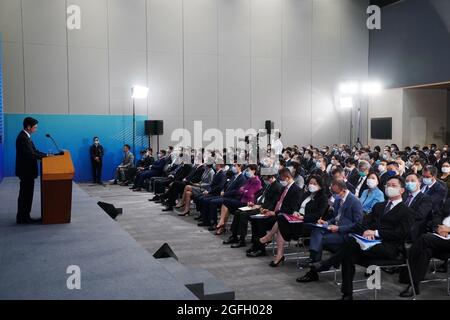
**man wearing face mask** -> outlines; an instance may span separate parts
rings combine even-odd
[[[433,206],[431,198],[426,194],[422,193],[420,188],[421,184],[420,181],[420,177],[416,173],[411,173],[406,177],[406,181],[405,185],[406,191],[403,196],[403,200],[406,206],[407,206],[414,211],[415,222],[413,227],[411,231],[411,242],[414,242],[421,234],[425,232],[427,220],[432,213],[432,206]]]
[[[313,158],[313,151],[309,150],[306,150],[303,156],[302,165],[302,166],[307,172],[311,172],[315,167],[316,165]]]
[[[401,177],[393,176],[387,182],[385,191],[388,201],[376,204],[371,215],[366,215],[361,223],[356,225],[353,232],[358,234],[369,240],[380,239],[381,243],[373,246],[366,250],[362,250],[360,246],[354,238],[349,238],[349,240],[341,249],[328,260],[318,263],[314,263],[311,267],[317,272],[328,270],[331,266],[341,264],[342,274],[342,281],[341,290],[343,300],[353,300],[353,280],[355,272],[355,265],[358,264],[366,266],[371,265],[371,261],[384,260],[396,260],[401,258],[405,242],[413,223],[414,213],[402,202],[402,195],[404,192],[404,181]]]
[[[158,159],[150,166],[148,170],[145,170],[138,173],[134,179],[133,190],[140,191],[141,191],[145,180],[150,179],[154,177],[160,176],[163,174],[163,170],[165,166],[169,160],[169,157],[166,157],[166,152],[165,150],[161,150],[158,155]]]
[[[102,162],[104,154],[104,150],[102,145],[99,142],[99,138],[94,136],[93,141],[93,145],[91,145],[90,150],[90,156],[92,168],[93,183],[98,184],[102,184]]]
[[[366,180],[369,173],[370,168],[370,164],[366,161],[365,160],[361,160],[358,164],[358,173],[350,177],[349,178],[349,182],[353,185],[355,186],[355,196],[359,198],[363,191],[367,189],[368,188]]]
[[[331,184],[331,190],[335,199],[333,207],[333,215],[331,219],[325,220],[319,219],[317,223],[327,228],[326,230],[317,228],[313,228],[311,232],[309,252],[310,250],[310,258],[303,263],[305,266],[322,260],[322,249],[325,248],[335,253],[343,244],[348,234],[356,224],[362,222],[363,212],[360,201],[351,193],[347,189],[345,183],[341,180],[333,180]],[[318,281],[319,277],[318,273],[312,270],[302,277],[298,278],[296,282],[305,282]]]
[[[424,168],[423,172],[422,187],[421,191],[430,197],[433,204],[433,211],[437,211],[443,206],[443,202],[447,195],[447,188],[445,184],[437,181],[437,176],[438,172],[436,167],[429,165]]]
[[[356,163],[354,159],[352,158],[348,158],[344,160],[345,166],[344,170],[346,179],[351,179],[349,178],[358,174],[358,170],[356,168]]]

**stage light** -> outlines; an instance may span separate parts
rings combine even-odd
[[[139,86],[133,86],[132,89],[132,98],[135,99],[145,99],[148,97],[148,93],[149,89],[147,87]]]
[[[358,83],[356,82],[352,82],[348,81],[350,82],[345,82],[340,84],[339,89],[339,91],[343,94],[349,94],[353,95],[358,93],[359,87]]]
[[[349,96],[345,96],[340,98],[340,104],[341,108],[349,109],[353,108],[353,98]]]
[[[361,89],[362,94],[367,95],[372,95],[380,93],[382,89],[382,85],[380,83],[376,82],[366,82],[362,84]]]

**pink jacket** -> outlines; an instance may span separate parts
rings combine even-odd
[[[255,202],[255,197],[259,190],[260,191],[262,187],[261,182],[258,176],[256,176],[252,178],[247,180],[244,184],[239,190],[240,194],[242,195],[241,198],[241,203]]]

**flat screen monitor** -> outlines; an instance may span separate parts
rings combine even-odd
[[[372,139],[385,140],[391,140],[392,138],[392,118],[372,118],[371,121],[371,137]]]

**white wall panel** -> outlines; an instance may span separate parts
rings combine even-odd
[[[18,42],[22,42],[22,34],[21,11],[21,0],[0,0],[0,26],[2,41]]]
[[[252,36],[251,40],[252,50],[252,54],[257,57],[274,58],[281,58],[282,32],[282,7],[283,1],[275,0],[252,0],[251,5],[251,30]]]
[[[25,110],[24,99],[25,97],[23,71],[23,58],[22,43],[11,43],[5,42],[2,43],[3,51],[3,71],[4,79],[3,77],[4,107],[4,112],[13,113],[23,113]]]
[[[250,0],[221,0],[219,3],[219,30],[218,34],[219,40],[219,55],[248,56],[250,55]]]

